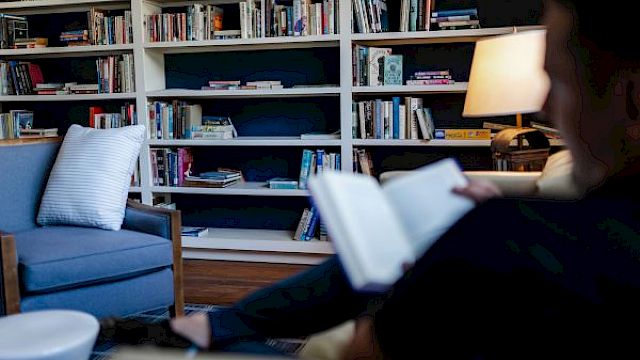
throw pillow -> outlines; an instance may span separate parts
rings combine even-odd
[[[41,202],[37,219],[38,225],[70,225],[101,228],[108,230],[119,230],[123,222],[131,176],[145,135],[145,126],[138,125],[102,130],[87,128],[77,125],[72,125],[66,135],[50,175]]]
[[[571,153],[567,150],[563,150],[551,155],[548,159],[540,177],[536,181],[539,196],[544,198],[553,199],[578,199],[582,194],[575,183],[572,175],[573,163]]]

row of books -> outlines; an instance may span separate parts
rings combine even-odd
[[[262,14],[261,9],[257,8],[253,0],[248,0],[243,2],[239,2],[241,37],[243,39],[263,37],[262,20],[261,22]]]
[[[375,176],[371,153],[365,149],[357,148],[353,148],[352,168],[355,173],[360,173],[371,176]]]
[[[280,80],[272,80],[250,81],[247,82],[243,85],[240,80],[210,80],[206,86],[202,86],[200,90],[278,90],[284,88]]]
[[[432,28],[435,30],[449,30],[472,29],[476,29],[480,28],[480,22],[478,18],[478,13],[477,8],[469,8],[465,9],[459,9],[433,12],[430,20]]]
[[[152,182],[154,186],[183,186],[186,178],[192,175],[191,171],[193,160],[192,152],[190,148],[179,148],[175,149],[161,148],[150,148],[150,160],[152,175]]]
[[[230,118],[226,116],[202,116],[202,106],[198,104],[190,104],[186,102],[178,100],[174,100],[171,102],[158,101],[148,103],[148,108],[149,134],[151,139],[162,139],[166,140],[175,139],[231,139],[237,137],[237,132]]]
[[[352,129],[354,138],[367,139],[435,139],[435,126],[431,110],[423,107],[423,99],[414,97],[393,97],[391,101],[379,99],[354,102],[352,108]]]
[[[135,104],[125,103],[120,109],[120,113],[111,113],[105,112],[104,108],[100,106],[93,106],[89,107],[89,127],[100,129],[105,129],[122,127],[137,124],[137,118],[135,110]]]
[[[192,4],[187,7],[187,12],[177,13],[154,14],[145,16],[145,21],[146,41],[151,42],[180,41],[191,41],[214,40],[216,32],[223,31],[223,19],[224,11],[222,7],[199,4]]]
[[[338,153],[329,153],[322,149],[311,150],[309,149],[304,149],[303,151],[298,185],[299,189],[307,189],[308,178],[317,174],[326,171],[341,171],[341,155]]]
[[[353,86],[372,86],[395,85],[402,85],[403,77],[403,59],[401,55],[392,55],[392,49],[388,48],[370,47],[357,44],[353,48],[352,56],[353,72]]]
[[[115,56],[109,56],[105,58],[98,58],[96,61],[98,80],[98,85],[96,93],[124,93],[135,92],[134,67],[134,61],[133,54],[122,54]],[[93,93],[91,90],[86,93]]]
[[[33,64],[29,62],[9,61],[0,61],[0,95],[4,96],[9,95],[26,95],[33,94],[36,85],[43,82],[43,78],[41,70],[37,64]]]
[[[124,44],[129,44],[133,42],[132,20],[131,11],[126,10],[123,15],[112,15],[107,11],[94,8],[91,8],[87,15],[88,17],[88,37],[86,40],[67,36],[71,42],[70,46],[79,45],[101,45]]]
[[[277,4],[277,0],[267,0],[266,5],[266,36],[270,37],[285,36],[295,36],[316,35],[337,34],[339,26],[339,0],[325,0],[313,3],[309,0],[294,0],[288,5]]]
[[[353,19],[352,23],[353,29],[360,33],[377,33],[390,31],[389,26],[389,18],[386,0],[353,0],[352,8],[353,14]]]
[[[32,128],[33,120],[33,112],[25,110],[12,110],[8,113],[0,113],[0,139],[16,139],[21,137],[21,129],[28,129]]]
[[[315,206],[310,208],[305,208],[299,221],[293,236],[293,240],[302,241],[308,241],[313,239],[318,233],[324,232],[324,237],[321,236],[321,240],[326,241],[326,226],[320,226],[321,221],[320,219],[319,212]]]

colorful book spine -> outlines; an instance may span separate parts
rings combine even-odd
[[[313,151],[304,148],[303,152],[299,180],[299,185],[300,189],[307,189],[307,183],[310,173],[312,156],[314,155]]]

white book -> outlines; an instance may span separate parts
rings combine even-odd
[[[439,237],[464,215],[474,207],[474,201],[453,193],[452,188],[459,186],[466,186],[468,182],[454,159],[445,159],[416,170],[407,175],[393,179],[382,186],[372,177],[340,172],[327,172],[310,179],[309,186],[314,202],[326,224],[341,262],[354,289],[369,291],[382,291],[387,289],[403,275],[403,264],[413,263],[437,241]]]

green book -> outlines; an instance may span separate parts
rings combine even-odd
[[[403,75],[403,60],[402,55],[389,55],[384,57],[384,85],[402,85]]]

